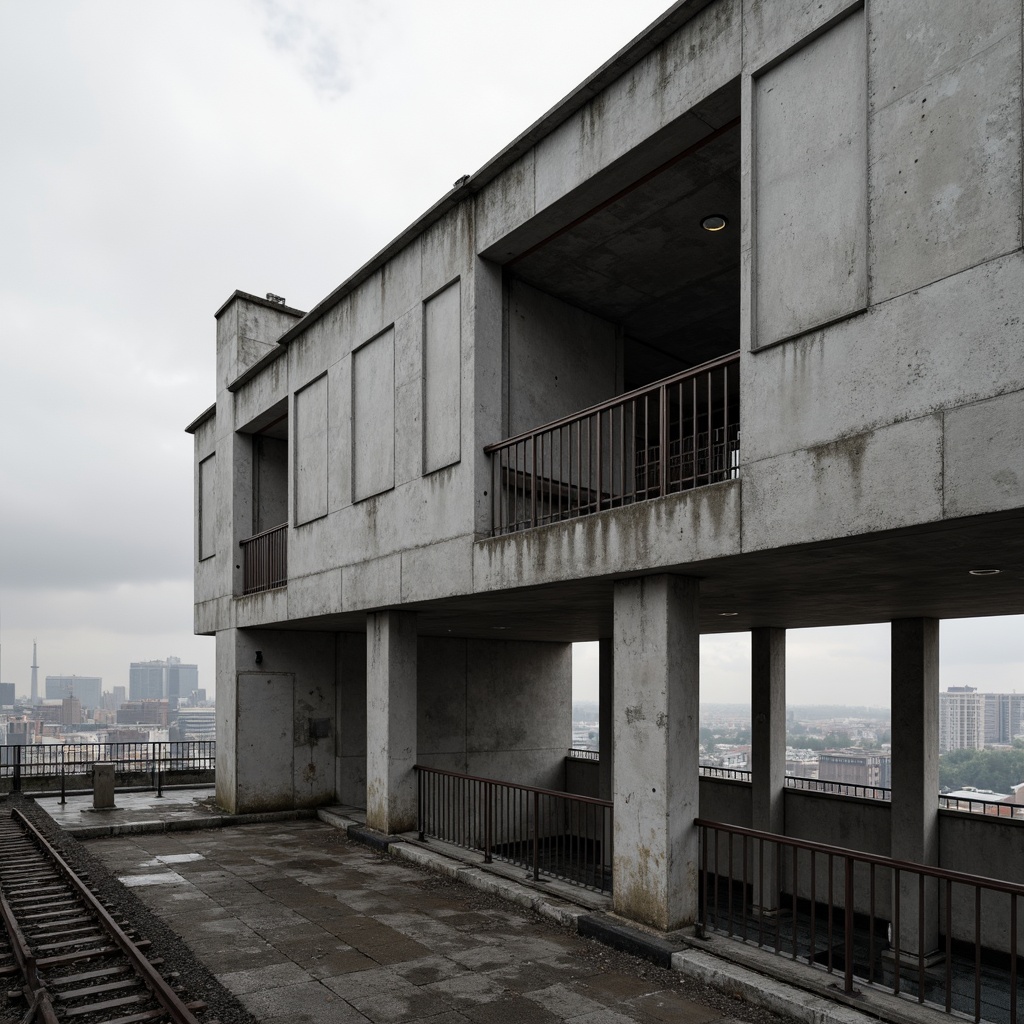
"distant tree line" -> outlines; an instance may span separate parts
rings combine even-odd
[[[1024,743],[1018,740],[1009,749],[964,749],[952,751],[941,756],[939,763],[939,781],[941,790],[958,790],[970,787],[992,790],[999,793],[1009,794],[1014,786],[1024,781]]]

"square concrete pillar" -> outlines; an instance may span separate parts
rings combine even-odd
[[[616,581],[614,592],[614,758],[613,769],[614,819],[613,905],[616,913],[663,930],[673,930],[695,922],[698,911],[698,845],[695,824],[699,799],[699,652],[698,581],[670,574]]]
[[[93,810],[100,810],[115,809],[115,765],[110,762],[95,762],[93,769]]]
[[[938,863],[939,622],[935,619],[919,618],[892,621],[891,628],[892,776],[891,826],[891,854],[893,858],[930,865]],[[919,943],[919,904],[918,875],[901,875],[900,898],[900,953],[915,956],[936,950],[938,943],[938,895],[935,881],[926,881],[924,933]]]
[[[786,746],[785,644],[787,635],[784,629],[767,627],[751,630],[752,796],[752,827],[761,831],[784,834],[784,801]],[[778,909],[777,848],[765,843],[762,856],[754,848],[751,869],[755,904],[770,912]]]
[[[415,829],[417,822],[417,780],[413,769],[417,755],[417,639],[415,614],[392,611],[369,613],[367,620],[366,789],[367,824],[382,833],[393,834]]]
[[[603,800],[611,800],[613,791],[613,759],[614,755],[613,742],[613,708],[614,702],[613,685],[614,673],[613,669],[614,647],[611,637],[599,640],[599,778],[598,797]]]

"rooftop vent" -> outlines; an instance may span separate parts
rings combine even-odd
[[[281,305],[285,305],[286,301],[284,297],[271,293],[266,293],[266,300]]]

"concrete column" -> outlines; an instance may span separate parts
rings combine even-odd
[[[599,782],[598,795],[600,799],[611,800],[613,791],[613,762],[614,754],[613,735],[614,723],[613,714],[614,646],[611,637],[599,640]]]
[[[752,795],[752,828],[779,834],[784,834],[784,800],[786,743],[785,652],[786,633],[784,629],[768,627],[751,630]],[[754,903],[767,911],[776,911],[778,894],[776,848],[765,844],[762,857],[754,850],[755,860],[751,867],[754,889]]]
[[[336,793],[338,802],[344,805],[366,808],[366,700],[367,694],[366,661],[367,641],[362,634],[338,633],[336,640]]]
[[[891,828],[891,855],[897,859],[933,865],[938,862],[938,816],[939,624],[937,619],[918,618],[892,621],[891,628],[892,779]],[[921,948],[928,954],[938,946],[937,893],[934,883],[926,884],[924,933],[919,948],[918,877],[901,877],[900,910],[900,952],[917,956]]]
[[[367,708],[366,799],[367,825],[381,832],[391,834],[412,830],[417,821],[417,788],[414,767],[417,753],[417,639],[415,614],[392,611],[369,613],[367,621]]]
[[[698,842],[693,820],[698,815],[699,674],[698,580],[680,576],[658,575],[614,583],[614,761],[613,765],[614,825],[613,900],[616,913],[663,930],[673,930],[695,922],[698,910]]]

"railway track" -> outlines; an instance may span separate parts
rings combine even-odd
[[[13,808],[10,818],[0,818],[0,913],[5,934],[0,934],[0,981],[9,991],[20,989],[23,997],[21,1023],[130,1024],[169,1022],[176,1024],[199,1024],[194,1013],[204,1008],[204,1003],[185,1003],[157,968],[160,961],[147,959],[148,940],[136,939],[128,922],[117,922],[90,889],[20,811]]]

